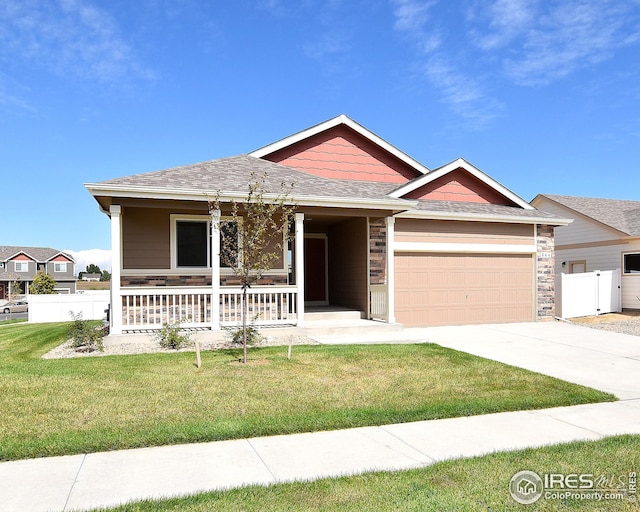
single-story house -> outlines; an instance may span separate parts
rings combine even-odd
[[[43,247],[7,246],[0,246],[0,300],[8,300],[10,287],[13,282],[19,290],[18,293],[27,295],[29,286],[38,272],[43,272],[52,276],[57,284],[56,289],[57,293],[75,293],[77,280],[74,276],[74,269],[75,261],[72,256],[56,249]]]
[[[86,273],[82,273],[82,278],[81,276],[82,281],[95,282],[99,282],[101,278],[101,274],[99,273],[88,273],[84,272]]]
[[[250,173],[265,174],[267,191],[277,193],[282,182],[295,183],[289,198],[297,208],[291,229],[293,239],[274,268],[250,291],[257,324],[305,324],[305,309],[319,304],[360,310],[362,317],[413,326],[527,321],[554,318],[553,228],[571,221],[539,210],[465,160],[459,159],[431,170],[347,116],[341,115],[246,154],[84,185],[111,219],[112,261],[112,333],[156,328],[178,316],[185,325],[212,327],[238,322],[240,288],[228,269],[219,264],[220,238],[213,216],[224,218],[226,211],[210,212],[207,201],[218,193],[223,200],[246,198]]]
[[[574,219],[570,225],[557,227],[555,231],[556,255],[555,272],[567,274],[621,269],[622,309],[640,309],[640,201],[596,198],[545,194],[539,194],[532,201],[533,205],[546,211]]]

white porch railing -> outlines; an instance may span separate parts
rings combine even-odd
[[[297,287],[282,287],[264,286],[262,287],[254,287],[247,289],[248,322],[258,325],[296,324],[297,319],[296,303]],[[220,293],[220,321],[222,325],[238,325],[242,323],[242,289],[234,287],[222,287]]]
[[[370,285],[370,298],[371,318],[381,320],[387,321],[388,319],[387,284],[379,284],[377,285]]]
[[[212,327],[212,292],[210,287],[132,287],[121,289],[123,314],[122,329],[128,331],[158,329],[165,323],[181,322],[183,327]],[[295,324],[297,320],[296,301],[297,287],[288,287],[261,286],[247,289],[249,320],[257,326],[285,324]],[[242,320],[242,290],[238,287],[221,287],[218,312],[221,325],[239,325]]]

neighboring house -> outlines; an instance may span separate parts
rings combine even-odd
[[[539,194],[532,201],[533,205],[546,211],[574,219],[570,225],[558,227],[555,231],[556,251],[555,272],[569,274],[605,270],[621,269],[622,309],[640,309],[640,201]]]
[[[410,326],[528,321],[554,317],[553,228],[571,221],[538,210],[465,160],[459,159],[432,171],[346,116],[342,115],[247,154],[85,185],[111,220],[112,258],[112,333],[157,328],[164,322],[180,319],[187,325],[212,327],[239,322],[240,289],[236,278],[219,263],[219,229],[229,229],[225,210],[210,213],[207,202],[219,192],[223,201],[246,198],[250,173],[266,174],[268,192],[277,193],[282,181],[295,183],[291,196],[297,212],[291,227],[293,239],[271,272],[250,289],[252,314],[259,324],[305,324],[305,309],[315,305],[341,306],[361,311],[362,316]],[[220,214],[222,223],[211,222]]]
[[[99,273],[83,273],[82,276],[82,281],[98,282],[101,278],[101,274]]]
[[[75,293],[76,287],[76,279],[74,275],[74,267],[75,261],[72,256],[55,249],[40,247],[6,246],[0,245],[0,299],[8,299],[10,283],[15,283],[19,286],[21,294],[28,294],[28,288],[38,272],[43,272],[52,276],[57,283],[56,290],[60,293]]]

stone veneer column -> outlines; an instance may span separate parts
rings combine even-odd
[[[371,285],[385,284],[386,280],[386,223],[385,219],[379,219],[374,221],[370,219],[369,228],[369,253],[370,257],[369,270],[369,281]]]
[[[537,320],[552,320],[555,316],[555,282],[554,259],[554,230],[553,226],[543,225],[536,225],[536,240],[537,246],[536,275],[537,281],[536,285],[537,297]]]

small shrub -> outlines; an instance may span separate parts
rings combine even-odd
[[[155,339],[158,341],[161,347],[176,350],[190,343],[190,337],[189,333],[182,331],[181,333],[181,321],[177,321],[173,323],[164,323],[163,327],[154,334]]]
[[[92,352],[97,350],[104,351],[103,341],[106,331],[103,326],[94,321],[86,320],[82,319],[82,313],[75,314],[70,312],[73,320],[68,334],[71,340],[71,347],[78,352]]]
[[[231,343],[241,345],[243,344],[243,330],[242,326],[238,327],[226,327],[224,328]],[[263,340],[263,337],[255,326],[249,325],[247,328],[247,345],[251,346],[256,344]]]

